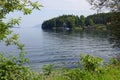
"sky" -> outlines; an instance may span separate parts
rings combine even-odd
[[[24,26],[28,26],[26,27],[31,26],[29,27],[35,26],[41,24],[42,24],[43,21],[59,16],[63,15],[64,14],[68,15],[69,14],[78,15],[78,16],[82,15],[86,16],[96,13],[96,11],[91,9],[91,5],[85,0],[30,0],[34,2],[35,1],[39,1],[39,3],[43,5],[43,6],[40,11],[34,10],[32,14],[30,15],[25,15],[25,17],[22,13],[18,12],[11,13],[7,16],[8,18],[9,19],[14,17],[15,18],[19,17],[21,16],[22,18],[20,26],[22,27]]]

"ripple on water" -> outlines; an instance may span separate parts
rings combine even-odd
[[[80,53],[86,54],[90,54],[96,56],[98,56],[104,58],[105,61],[108,61],[108,59],[118,53],[120,53],[120,49],[117,49],[110,46],[112,46],[107,39],[107,38],[102,32],[102,35],[88,33],[82,32],[84,33],[63,33],[47,32],[40,30],[42,29],[34,28],[17,28],[13,30],[20,35],[20,41],[24,43],[25,45],[25,50],[29,53],[25,56],[28,57],[30,60],[29,64],[33,67],[32,68],[40,67],[45,64],[49,64],[54,63],[58,64],[59,66],[64,65],[71,67],[75,67],[75,64],[73,63],[77,63]],[[7,47],[3,45],[0,42],[0,51],[7,51],[5,52],[13,51],[14,49],[15,53],[18,53],[17,49],[13,46]]]

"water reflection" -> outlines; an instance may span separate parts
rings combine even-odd
[[[39,28],[13,28],[14,32],[19,34],[20,36],[20,41],[24,43],[26,45],[25,48],[25,49],[29,54],[25,55],[30,59],[29,65],[30,64],[32,68],[36,68],[44,66],[42,65],[45,64],[49,64],[54,63],[59,65],[59,66],[63,65],[71,67],[75,67],[76,65],[74,64],[78,61],[80,53],[89,54],[96,56],[98,56],[104,58],[107,62],[109,58],[120,52],[120,50],[116,50],[116,48],[113,48],[111,44],[109,44],[107,36],[107,34],[102,32],[82,32],[84,31],[78,32],[57,32],[47,31],[43,31]],[[16,53],[18,52],[16,48],[12,46],[6,48],[6,47],[2,45],[2,48],[0,45],[0,50],[2,51],[11,52],[9,51]]]

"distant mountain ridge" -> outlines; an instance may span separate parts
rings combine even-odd
[[[38,24],[32,27],[37,27],[35,28],[40,27],[41,27],[42,24]]]

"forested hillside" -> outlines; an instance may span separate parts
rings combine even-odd
[[[111,15],[114,13],[98,13],[100,14],[96,14],[90,15],[86,17],[82,15],[81,16],[69,15],[64,15],[54,18],[51,19],[43,22],[42,27],[42,29],[49,30],[73,30],[80,29],[78,30],[89,29],[96,29],[94,30],[98,29],[105,30],[106,26],[104,25],[110,24],[111,19]]]

